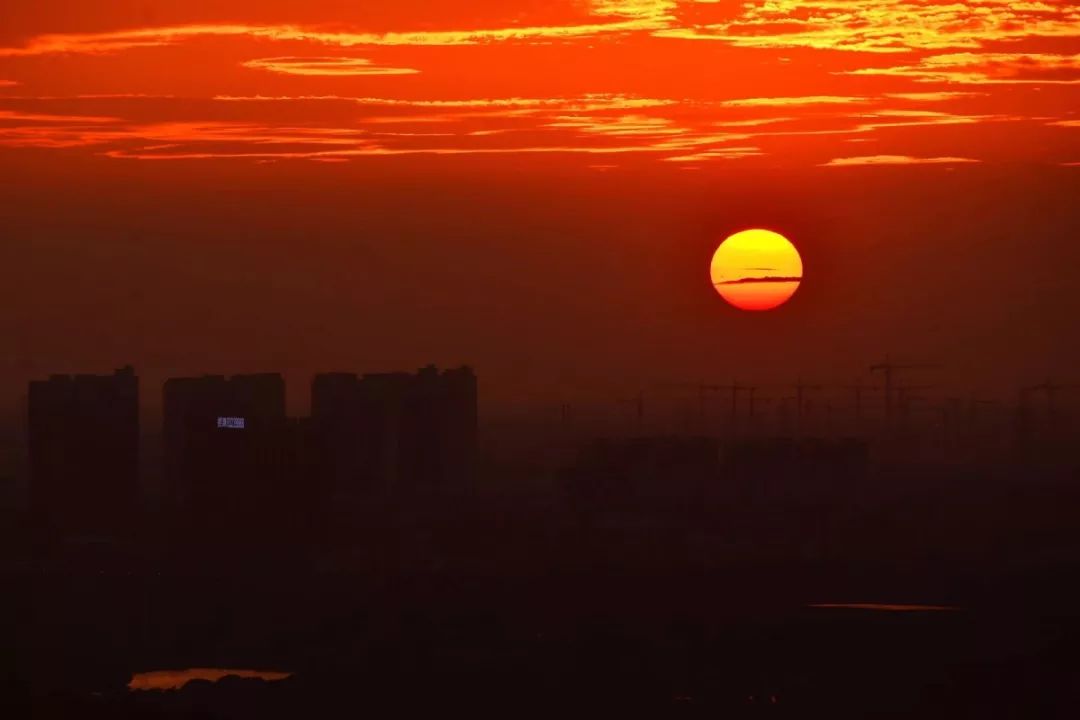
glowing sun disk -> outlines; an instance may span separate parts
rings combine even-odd
[[[795,246],[779,233],[762,229],[750,229],[733,234],[721,243],[713,255],[710,271],[713,287],[728,303],[740,309],[751,311],[761,311],[773,309],[787,302],[799,287],[803,274],[802,260]]]

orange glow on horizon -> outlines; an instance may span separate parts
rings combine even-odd
[[[710,268],[710,275],[714,287],[721,297],[736,308],[749,311],[771,310],[787,302],[797,290],[803,276],[802,258],[793,244],[779,233],[762,229],[750,229],[733,234],[718,247],[713,256]]]

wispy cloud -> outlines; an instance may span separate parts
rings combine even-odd
[[[545,127],[574,129],[589,134],[621,136],[643,136],[650,137],[685,134],[687,129],[677,126],[671,119],[641,115],[626,115],[614,117],[606,116],[559,116],[547,123]]]
[[[649,20],[659,23],[674,21],[673,13],[678,3],[674,0],[592,0],[590,10],[595,16],[611,16]]]
[[[755,118],[736,120],[720,120],[713,123],[717,127],[733,128],[756,127],[789,122],[795,119],[791,117],[767,117],[765,118]]]
[[[955,157],[915,157],[903,155],[876,155],[872,156],[864,156],[840,158],[835,158],[823,164],[823,167],[843,167],[881,165],[892,165],[959,164],[976,163],[980,161],[971,158]]]
[[[367,156],[543,153],[621,154],[676,167],[753,163],[767,155],[770,164],[881,165],[976,162],[991,162],[1025,143],[1046,148],[1047,162],[1064,161],[1062,134],[1074,126],[1070,85],[1080,81],[1077,56],[1064,53],[1080,22],[1073,2],[982,0],[716,0],[561,0],[490,18],[474,7],[451,21],[442,13],[421,25],[320,24],[313,13],[311,24],[258,23],[238,14],[234,22],[183,24],[30,35],[0,51],[0,75],[22,78],[30,89],[0,93],[0,145],[79,148],[113,157],[148,159],[247,158],[270,161],[297,158],[338,163]],[[981,126],[1016,120],[1030,120],[1006,147]],[[716,59],[732,82],[712,82],[687,70]],[[992,87],[1013,83],[1046,84],[1045,88]],[[880,138],[882,147],[845,145]],[[683,42],[674,38],[717,41],[722,46]],[[632,54],[649,73],[625,61]],[[848,158],[856,152],[892,153]],[[520,95],[506,97],[508,82]],[[947,126],[969,125],[962,134]]]
[[[732,146],[730,147],[714,148],[697,153],[664,158],[665,161],[676,163],[689,163],[716,160],[732,160],[758,156],[765,154],[758,147],[750,146]]]
[[[744,3],[733,16],[731,4],[707,0],[593,0],[585,5],[585,15],[575,13],[565,24],[541,23],[498,27],[378,31],[334,30],[305,25],[236,23],[172,25],[100,32],[40,34],[18,47],[0,48],[0,56],[26,56],[60,54],[96,54],[176,44],[191,38],[213,36],[242,36],[273,41],[308,42],[328,47],[389,46],[455,46],[500,43],[540,43],[633,34],[673,39],[721,41],[742,48],[805,48],[897,54],[914,50],[978,49],[990,43],[1038,38],[1072,38],[1080,36],[1080,13],[1072,2],[977,0],[968,3],[918,0],[756,0]]]
[[[348,103],[390,108],[399,113],[404,104],[421,115],[398,118],[398,126],[354,120],[348,125],[328,124],[342,119],[339,111],[311,124],[236,120],[205,120],[134,122],[114,117],[6,110],[0,111],[0,144],[11,147],[86,148],[112,158],[155,159],[243,159],[262,160],[352,158],[406,155],[614,154],[672,155],[685,154],[687,150],[708,151],[708,157],[743,154],[749,150],[716,148],[744,135],[717,132],[678,125],[670,119],[637,114],[604,114],[620,108],[627,99],[590,97],[565,100],[561,108],[551,99],[476,99],[469,101],[404,101],[375,98],[351,98]],[[440,116],[458,109],[464,117],[439,132],[418,131],[404,124],[426,120],[425,111]],[[477,127],[478,112],[487,124],[497,120],[503,125]],[[260,109],[242,108],[243,114]]]
[[[885,93],[882,97],[919,102],[940,102],[977,97],[986,96],[986,92],[964,91],[934,91],[930,92],[903,92]]]
[[[541,111],[550,109],[579,111],[628,110],[665,107],[678,104],[677,100],[645,97],[615,93],[595,93],[571,97],[510,97],[451,99],[413,99],[369,96],[349,96],[329,95],[268,96],[256,95],[250,96],[222,95],[214,96],[214,100],[225,102],[288,103],[302,101],[348,102],[363,106],[452,110],[484,109]]]
[[[761,276],[759,277],[748,277],[730,280],[715,282],[714,285],[719,286],[767,283],[794,283],[801,282],[802,276],[796,276],[791,277],[783,276]]]
[[[443,100],[414,100],[366,96],[227,97],[205,100],[201,106],[167,97],[118,96],[6,100],[20,107],[0,110],[0,145],[49,148],[87,148],[110,157],[152,159],[241,158],[268,159],[387,156],[412,154],[451,155],[486,154],[636,154],[683,166],[722,161],[746,160],[774,153],[774,143],[799,137],[828,139],[925,126],[973,124],[1014,119],[1009,116],[956,114],[921,108],[877,108],[873,112],[829,113],[806,122],[792,117],[715,120],[715,111],[697,106],[692,111],[664,99],[614,95],[595,95],[566,98],[482,98]],[[919,158],[897,155],[837,159],[829,165],[964,162],[964,158]],[[181,101],[187,116],[203,113],[203,119],[168,119]],[[263,107],[268,103],[292,105],[280,112]],[[141,120],[124,119],[122,110]],[[148,122],[154,114],[164,119]]]
[[[917,64],[856,69],[842,74],[888,76],[909,78],[919,82],[953,83],[958,84],[1038,84],[1042,85],[1065,84],[1080,84],[1080,55],[1069,55],[1042,53],[953,53],[922,58]]]
[[[724,101],[720,104],[727,107],[772,107],[795,106],[860,104],[869,102],[870,98],[858,96],[830,96],[823,95],[819,96],[771,97],[746,98],[734,99]]]
[[[11,110],[0,110],[0,121],[43,123],[76,124],[82,125],[87,124],[116,123],[121,122],[121,118],[102,116],[89,116],[35,113],[22,112]]]
[[[868,132],[899,128],[954,125],[970,125],[979,123],[1012,121],[1024,119],[1018,116],[998,115],[967,115],[921,110],[883,109],[861,116],[864,120],[858,123],[853,132]]]
[[[223,151],[203,152],[149,152],[151,148],[112,150],[102,153],[108,157],[125,159],[152,160],[231,159],[303,159],[324,160],[328,158],[386,157],[412,155],[454,156],[475,155],[553,154],[616,155],[660,152],[658,148],[646,146],[563,146],[554,145],[550,146],[466,147],[433,147],[393,148],[377,146],[359,146],[345,149],[302,151],[269,151],[256,150],[244,152]]]
[[[876,53],[903,53],[919,50],[980,48],[989,43],[1034,38],[1071,38],[1080,36],[1080,13],[1072,2],[1011,2],[1007,0],[974,0],[968,3],[913,0],[757,0],[746,3],[738,16],[719,22],[665,28],[654,33],[663,37],[722,41],[739,47],[758,48],[805,48]]]
[[[365,58],[327,57],[273,57],[248,60],[242,63],[244,67],[269,71],[282,74],[306,76],[363,76],[398,75],[410,75],[420,73],[417,69],[380,66]]]
[[[216,24],[200,24],[154,27],[98,33],[68,33],[46,34],[33,37],[24,46],[0,48],[0,57],[22,57],[61,54],[104,54],[143,48],[168,46],[200,37],[227,37],[244,36],[255,39],[283,42],[307,42],[325,46],[347,48],[363,46],[465,46],[517,42],[545,42],[651,30],[666,25],[667,21],[662,17],[648,14],[624,14],[611,21],[579,24],[523,26],[479,29],[414,31],[400,31],[383,33],[331,31],[296,25]]]

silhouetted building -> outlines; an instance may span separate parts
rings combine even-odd
[[[384,412],[383,418],[390,426],[379,436],[385,440],[396,433],[396,442],[388,442],[383,446],[387,452],[396,449],[397,457],[395,483],[405,490],[431,488],[456,488],[466,482],[472,472],[477,443],[477,388],[476,377],[470,368],[449,369],[440,373],[435,366],[427,366],[411,376],[391,375],[366,375],[362,382],[369,397],[377,398],[376,406]]]
[[[323,502],[327,509],[350,509],[358,499],[361,490],[371,491],[378,472],[370,464],[373,442],[372,416],[361,401],[358,375],[350,373],[329,373],[317,375],[313,380],[311,400],[313,433],[316,446],[317,473],[323,489]]]
[[[110,375],[53,375],[46,381],[30,382],[28,402],[28,445],[30,464],[30,497],[31,519],[38,538],[52,545],[71,540],[82,542],[114,542],[124,538],[132,529],[138,502],[139,436],[138,379],[132,367],[125,367]]]
[[[370,374],[362,376],[344,373],[324,374],[315,377],[312,388],[312,420],[319,445],[320,469],[331,496],[347,502],[381,494],[422,490],[460,488],[472,474],[477,450],[477,381],[470,367],[441,371],[430,365],[413,374],[403,373]]]
[[[164,390],[164,432],[166,473],[176,508],[180,510],[183,530],[195,540],[258,543],[295,541],[308,522],[313,492],[305,469],[308,455],[307,422],[286,418],[284,379],[275,373],[232,377],[210,376],[167,380]]]

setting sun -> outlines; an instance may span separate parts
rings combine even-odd
[[[761,311],[773,309],[787,302],[799,287],[803,272],[802,260],[797,250],[791,242],[778,233],[762,229],[750,229],[731,235],[715,251],[711,265],[711,278],[714,288],[728,303],[742,310]]]

